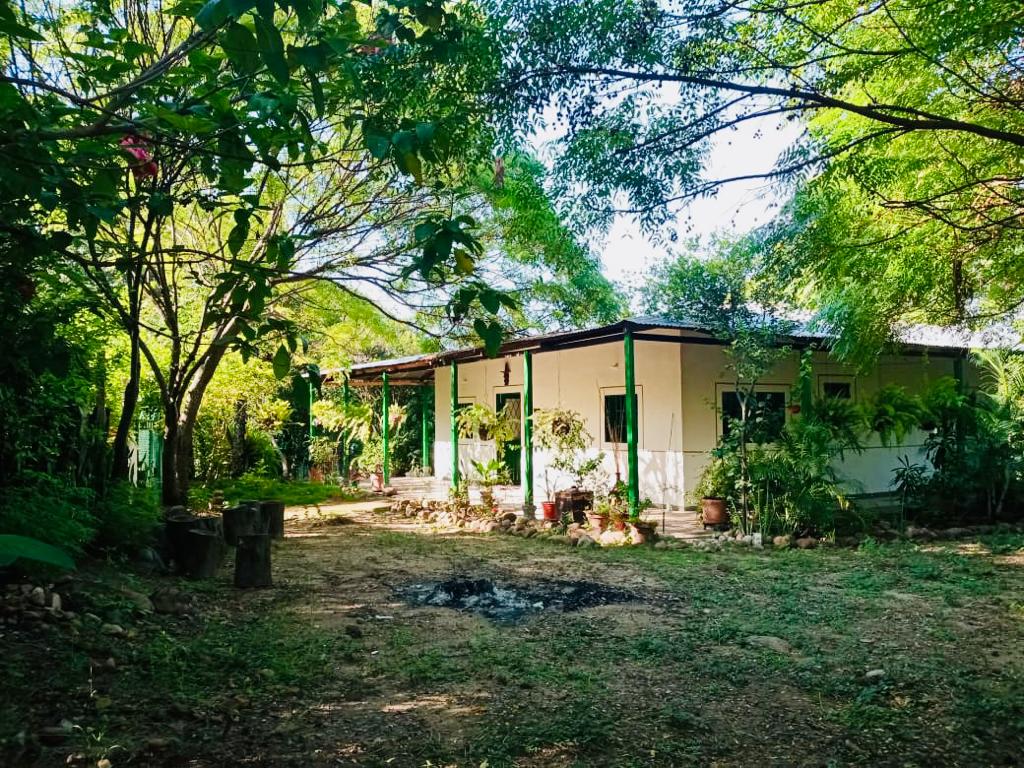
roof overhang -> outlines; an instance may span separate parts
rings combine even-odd
[[[568,331],[514,338],[503,343],[495,357],[518,355],[528,351],[538,353],[591,346],[622,341],[628,329],[636,341],[702,345],[725,346],[729,343],[695,324],[652,317],[640,317],[582,330]],[[370,362],[353,365],[348,373],[350,382],[356,385],[378,384],[382,375],[387,372],[391,385],[421,385],[432,381],[434,369],[454,363],[472,362],[488,358],[484,347],[473,347],[415,356]],[[898,345],[895,350],[898,354],[946,357],[963,357],[974,345],[966,342],[962,345],[905,342]],[[828,336],[801,331],[780,337],[780,344],[797,349],[827,349]],[[337,372],[324,371],[329,378]]]

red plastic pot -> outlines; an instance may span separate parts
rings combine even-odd
[[[546,521],[556,522],[559,518],[554,501],[542,501],[541,504],[543,512],[543,516]]]

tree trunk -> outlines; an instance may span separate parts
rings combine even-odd
[[[234,584],[239,588],[249,588],[268,587],[272,586],[271,561],[271,540],[268,533],[257,533],[240,537],[236,551],[236,558]]]
[[[124,391],[122,409],[113,444],[113,455],[112,478],[119,480],[129,479],[129,452],[128,443],[138,402],[141,374],[141,358],[138,326],[132,330],[130,344],[131,344],[129,374]]]
[[[223,525],[224,537],[227,543],[232,546],[237,546],[241,537],[252,534],[269,532],[268,520],[262,511],[259,502],[243,502],[237,506],[225,509],[223,513]]]
[[[234,423],[228,431],[228,438],[230,447],[231,459],[230,473],[234,477],[241,476],[247,470],[246,461],[247,415],[247,402],[243,399],[238,399],[235,404]]]

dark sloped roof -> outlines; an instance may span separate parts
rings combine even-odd
[[[639,333],[639,340],[651,340],[660,331],[679,331],[667,336],[665,340],[682,338],[686,342],[700,344],[724,344],[721,340],[714,337],[708,327],[695,322],[652,315],[630,317],[616,323],[582,330],[554,332],[510,339],[501,346],[499,356],[530,351],[539,352],[605,343],[621,339],[627,329]],[[970,349],[996,348],[1019,349],[1021,343],[1009,329],[999,328],[981,332],[927,325],[911,325],[897,332],[900,350],[908,352],[959,355]],[[376,381],[384,371],[397,383],[414,383],[430,380],[434,368],[454,362],[478,360],[486,357],[483,347],[470,347],[461,349],[354,364],[349,371],[353,381]],[[825,346],[832,336],[814,330],[806,318],[793,318],[793,328],[786,336],[786,342],[798,346]]]

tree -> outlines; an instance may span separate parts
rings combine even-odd
[[[732,420],[728,443],[738,453],[740,473],[738,486],[742,527],[746,530],[750,519],[750,472],[748,445],[757,437],[753,426],[762,416],[756,393],[759,382],[776,364],[791,352],[786,343],[795,325],[782,315],[768,286],[758,281],[759,266],[751,249],[751,240],[719,244],[715,256],[707,260],[688,255],[666,263],[658,270],[645,296],[646,309],[651,312],[694,325],[709,332],[723,344],[729,367],[733,374],[735,391],[739,407],[739,418]]]
[[[775,259],[831,324],[854,327],[843,341],[869,337],[875,349],[899,320],[922,319],[943,323],[1006,316],[1024,303],[1020,270],[1024,167],[1024,59],[1019,44],[1024,27],[1024,11],[1016,0],[983,0],[973,3],[935,3],[924,0],[883,0],[867,4],[850,0],[699,0],[695,2],[530,0],[495,4],[507,17],[504,56],[508,86],[503,106],[508,132],[524,133],[523,114],[555,115],[556,167],[582,221],[602,225],[616,210],[635,214],[652,230],[668,220],[680,207],[731,182],[761,180],[800,190],[776,242]],[[802,138],[772,169],[721,179],[706,167],[711,148],[744,127],[767,132],[794,120],[805,128]]]
[[[283,318],[263,315],[275,284],[326,274],[341,261],[371,283],[374,264],[348,250],[332,262],[311,255],[315,248],[361,231],[366,240],[389,214],[409,227],[418,210],[410,190],[423,181],[427,165],[474,158],[482,134],[473,101],[482,86],[459,56],[460,47],[471,48],[477,19],[466,5],[447,7],[428,1],[379,6],[373,18],[345,1],[320,7],[233,4],[218,0],[201,7],[185,2],[166,12],[136,5],[87,6],[82,13],[52,10],[31,19],[9,10],[13,66],[2,82],[9,109],[5,149],[15,157],[0,186],[5,212],[6,247],[58,250],[96,291],[98,311],[119,321],[131,340],[131,364],[114,452],[122,472],[127,460],[126,444],[145,357],[158,382],[165,411],[165,502],[180,503],[186,490],[192,426],[206,385],[229,346],[251,354],[267,333],[285,338],[275,354],[275,369],[284,372],[296,342]],[[441,282],[455,242],[471,253],[479,249],[465,221],[437,216],[400,250],[371,249],[378,262],[404,257],[395,280],[417,271],[422,282]],[[461,75],[467,90],[451,98],[435,79],[437,70]],[[169,359],[159,361],[146,332],[169,340]],[[390,183],[398,190],[383,212],[375,206]],[[42,146],[32,165],[22,163],[29,143]],[[436,120],[417,119],[427,111]]]

